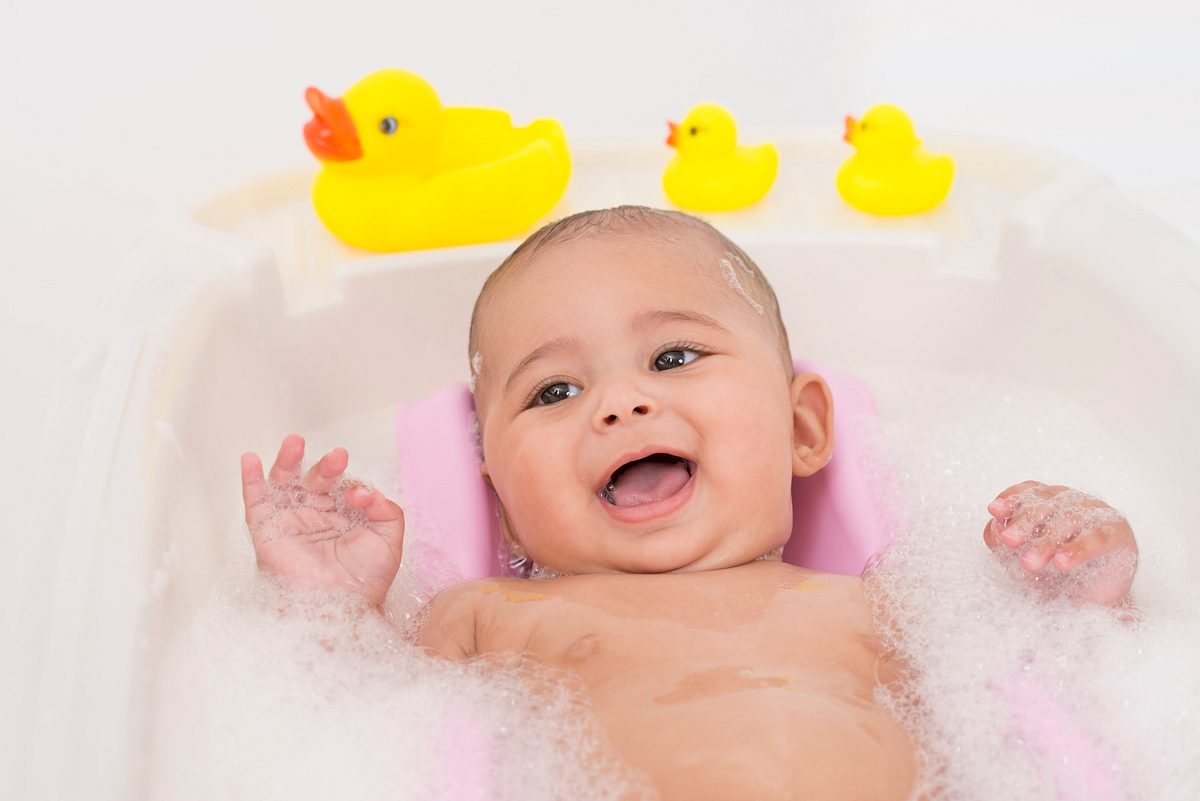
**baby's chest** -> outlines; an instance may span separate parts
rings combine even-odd
[[[522,650],[542,662],[571,671],[582,679],[594,711],[623,757],[650,776],[665,795],[695,799],[745,797],[775,798],[902,797],[911,783],[911,750],[903,733],[873,698],[881,656],[865,611],[853,596],[817,598],[781,594],[764,599],[745,596],[690,598],[676,592],[669,598],[564,598],[548,592],[537,596],[512,597],[481,618],[480,650]],[[749,763],[756,785],[746,786]]]
[[[874,675],[879,652],[867,620],[854,610],[789,600],[748,610],[731,603],[725,609],[675,605],[670,602],[642,605],[585,603],[550,595],[506,600],[483,617],[478,639],[481,652],[510,650],[528,653],[542,662],[578,672],[589,686],[598,687],[619,676],[627,687],[635,679],[645,690],[685,696],[701,687],[809,688],[844,685]]]

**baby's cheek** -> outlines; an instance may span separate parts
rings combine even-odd
[[[724,446],[713,450],[715,466],[726,478],[730,492],[758,507],[786,508],[790,498],[791,474],[790,429],[786,429],[769,414],[761,413],[756,416],[749,414],[743,417]]]
[[[501,496],[505,504],[505,510],[514,534],[535,559],[539,553],[545,557],[550,550],[559,550],[581,525],[575,518],[579,513],[583,493],[577,477],[572,473],[565,455],[542,449],[520,449],[511,453],[511,469],[506,478],[504,491]]]

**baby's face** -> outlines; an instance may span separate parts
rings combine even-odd
[[[599,234],[549,246],[499,284],[478,318],[481,372],[475,393],[483,432],[484,470],[498,493],[507,531],[536,563],[567,573],[699,571],[743,564],[783,544],[791,533],[791,476],[820,469],[796,454],[808,447],[796,413],[815,393],[796,389],[805,377],[789,382],[770,322],[723,278],[719,254],[703,240],[671,242],[660,236]]]

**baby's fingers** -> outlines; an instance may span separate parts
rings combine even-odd
[[[1021,555],[1020,562],[1023,568],[1033,573],[1041,572],[1055,554],[1055,549],[1053,543],[1042,541],[1031,544]]]
[[[369,520],[368,527],[383,539],[398,558],[402,552],[403,538],[405,526],[403,510],[399,505],[389,500],[379,491],[360,486],[347,489],[346,496],[348,503],[364,512]]]
[[[1011,511],[1005,517],[995,517],[990,523],[999,542],[1010,548],[1019,548],[1028,542],[1042,539],[1047,532],[1047,524],[1052,515],[1051,511],[1041,503],[1033,506],[1010,506]]]
[[[304,479],[304,486],[308,491],[318,493],[328,493],[334,488],[344,472],[348,464],[348,452],[343,448],[338,447],[326,454],[315,464],[310,468]]]
[[[253,526],[257,524],[262,517],[269,492],[268,486],[264,478],[261,461],[255,453],[247,452],[241,456],[241,477],[246,520],[249,525]]]
[[[1021,499],[1026,490],[1045,485],[1041,482],[1033,480],[1027,480],[1011,486],[1002,491],[988,506],[988,512],[998,519],[1010,517],[1021,507]]]
[[[305,446],[304,438],[296,434],[290,434],[284,438],[270,472],[270,481],[274,484],[292,484],[298,479],[300,464],[303,458]]]
[[[1054,557],[1055,566],[1062,570],[1069,570],[1106,554],[1124,549],[1136,553],[1136,546],[1126,524],[1111,523],[1093,527],[1084,534],[1065,543],[1060,547]]]

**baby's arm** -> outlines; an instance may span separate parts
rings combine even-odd
[[[983,537],[989,548],[1000,556],[1019,552],[1020,564],[1030,575],[1039,576],[1051,562],[1058,571],[1079,577],[1080,582],[1069,584],[1068,594],[1078,599],[1114,606],[1126,599],[1137,565],[1138,549],[1131,527],[1122,515],[1099,499],[1061,485],[1050,486],[1036,481],[1025,481],[1003,491],[987,508],[992,517],[984,528]]]

